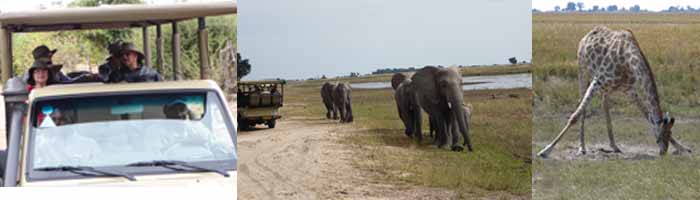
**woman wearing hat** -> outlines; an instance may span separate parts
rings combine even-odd
[[[42,88],[55,83],[54,77],[51,68],[55,66],[44,61],[40,60],[35,60],[28,72],[27,80],[26,81],[28,85],[27,88],[29,92],[36,88]]]

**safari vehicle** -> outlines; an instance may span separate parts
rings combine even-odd
[[[236,169],[236,153],[233,117],[217,84],[208,80],[151,83],[113,84],[81,84],[59,85],[33,90],[28,96],[24,84],[19,78],[13,78],[5,86],[4,94],[7,112],[7,130],[9,134],[8,148],[3,159],[2,186],[9,186],[120,185],[208,185],[235,188],[237,174]]]
[[[283,80],[271,80],[269,81],[255,81],[239,82],[237,94],[238,98],[237,106],[238,118],[238,123],[241,129],[247,129],[258,124],[265,124],[270,128],[275,128],[276,120],[282,117],[279,110],[283,105],[284,86],[287,82]]]
[[[178,4],[172,5],[128,5],[88,8],[72,8],[23,12],[0,12],[0,68],[3,75],[7,149],[0,149],[0,186],[6,187],[21,186],[90,186],[113,185],[162,186],[197,186],[230,188],[234,197],[237,189],[236,152],[236,131],[232,113],[219,86],[211,80],[179,81],[183,71],[180,66],[180,46],[177,22],[197,18],[199,22],[200,64],[202,79],[208,79],[209,69],[205,17],[236,13],[236,4],[232,1]],[[148,27],[157,26],[157,60],[156,69],[163,69],[163,41],[159,26],[168,22],[175,28],[173,32],[173,76],[177,81],[150,83],[107,84],[92,83],[57,85],[27,91],[25,82],[19,77],[13,77],[11,37],[13,33],[48,31],[127,28],[143,27],[144,36],[148,36]],[[144,54],[149,57],[148,37],[144,37]],[[150,66],[150,59],[146,59],[146,65]]]

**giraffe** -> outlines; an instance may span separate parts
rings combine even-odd
[[[600,92],[602,100],[602,106],[606,122],[609,145],[613,152],[621,153],[614,139],[610,114],[609,95],[618,92],[622,92],[635,103],[651,126],[651,131],[656,138],[656,142],[660,150],[660,155],[664,155],[668,149],[669,142],[673,145],[677,153],[690,152],[688,148],[682,145],[671,136],[671,129],[675,121],[668,112],[663,113],[660,103],[654,76],[647,60],[633,34],[631,30],[612,30],[603,26],[596,26],[581,39],[578,50],[579,79],[579,92],[582,98],[573,114],[571,114],[565,126],[552,142],[539,152],[538,156],[546,158],[556,144],[570,127],[576,123],[580,117],[581,126],[579,134],[579,155],[586,153],[584,134],[584,122],[585,110],[596,92]],[[587,72],[590,76],[590,81],[585,77]]]

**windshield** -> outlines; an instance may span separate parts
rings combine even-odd
[[[158,160],[175,160],[187,162],[203,162],[236,160],[234,132],[231,121],[227,116],[219,98],[212,92],[195,93],[122,95],[62,99],[37,102],[32,110],[31,126],[30,146],[32,150],[29,166],[33,169],[62,166],[87,166],[91,167],[124,166],[131,163]]]

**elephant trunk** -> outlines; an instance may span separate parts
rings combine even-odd
[[[468,132],[468,125],[466,115],[467,115],[466,111],[463,107],[463,98],[461,93],[462,92],[458,93],[448,100],[448,106],[453,115],[457,122],[456,124],[464,137],[464,143],[466,144],[469,151],[473,151]],[[457,134],[456,132],[452,134]]]

